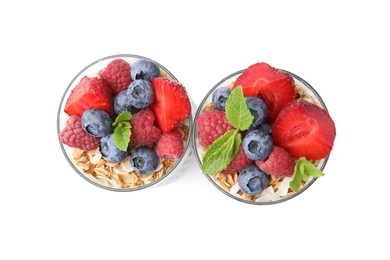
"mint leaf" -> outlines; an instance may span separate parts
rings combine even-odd
[[[238,129],[242,131],[248,130],[254,119],[254,118],[249,109],[246,103],[246,100],[243,95],[243,91],[241,85],[231,91],[231,93],[227,99],[225,111],[228,122],[233,126]]]
[[[127,151],[127,148],[130,140],[131,134],[131,126],[130,122],[126,121],[120,121],[115,128],[112,137],[113,140],[118,149],[122,150],[123,151]]]
[[[127,111],[123,111],[125,112],[120,113],[116,118],[113,124],[111,125],[115,128],[120,122],[125,121],[130,121],[132,117],[131,113]]]
[[[236,128],[228,131],[221,136],[212,143],[208,148],[204,157],[202,161],[202,168],[203,174],[209,174],[209,175],[217,173],[226,168],[238,153],[241,142],[241,136]]]
[[[321,171],[304,157],[300,157],[296,162],[296,164],[294,170],[294,174],[292,179],[290,183],[290,188],[294,191],[298,191],[299,188],[302,180],[307,181],[308,177],[311,176],[317,178],[325,175]]]

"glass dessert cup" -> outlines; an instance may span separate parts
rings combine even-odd
[[[154,173],[148,174],[139,174],[134,171],[130,165],[129,156],[122,162],[114,164],[107,162],[102,158],[98,148],[90,151],[84,151],[80,149],[70,147],[59,141],[61,149],[67,161],[77,174],[90,183],[101,188],[113,191],[134,191],[144,189],[159,183],[166,178],[173,180],[178,178],[191,154],[191,147],[190,142],[193,130],[192,123],[195,112],[195,107],[187,91],[191,106],[191,112],[188,118],[183,121],[178,127],[185,141],[182,155],[176,160],[160,159],[159,165]],[[94,77],[98,76],[98,72],[104,68],[112,61],[119,58],[124,60],[131,64],[140,59],[152,60],[141,56],[129,54],[119,54],[100,59],[90,64],[83,69],[74,77],[65,90],[58,109],[57,120],[57,136],[65,127],[69,117],[64,111],[65,104],[71,92],[84,76]],[[160,76],[178,81],[172,73],[159,63],[154,61],[158,66],[160,70]]]
[[[269,176],[270,185],[259,195],[253,196],[247,195],[240,190],[237,181],[237,174],[226,175],[217,174],[211,175],[205,175],[208,180],[220,191],[231,198],[246,203],[256,205],[267,205],[274,204],[286,201],[295,197],[307,190],[317,179],[310,176],[297,192],[293,192],[289,187],[289,183],[292,177],[286,177],[284,178]],[[192,139],[195,156],[200,168],[202,168],[202,160],[205,153],[206,149],[199,144],[199,132],[196,124],[196,120],[202,112],[207,111],[212,103],[212,94],[217,88],[224,87],[232,87],[237,78],[245,71],[241,70],[227,76],[215,85],[206,95],[199,106],[195,115],[193,139]],[[299,99],[303,99],[315,104],[327,111],[328,111],[324,102],[315,89],[307,82],[298,76],[285,70],[279,69],[282,71],[290,75],[294,81],[298,100]],[[329,158],[329,154],[326,158],[313,162],[317,168],[323,171]]]

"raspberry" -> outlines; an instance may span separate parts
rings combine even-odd
[[[182,136],[180,132],[175,128],[169,132],[165,133],[163,133],[156,147],[156,151],[158,156],[162,158],[172,159],[175,160],[179,158],[182,154],[184,149],[184,146]]]
[[[59,138],[62,143],[71,147],[78,148],[86,151],[96,149],[100,140],[100,138],[95,137],[89,134],[82,128],[81,119],[79,116],[71,115],[67,126],[63,129],[59,135]]]
[[[130,145],[134,146],[151,144],[156,141],[160,139],[162,133],[160,129],[154,126],[155,117],[153,113],[150,109],[143,109],[132,117],[130,121],[132,127],[131,132],[132,132],[130,140]]]
[[[268,158],[268,159],[263,160],[255,162],[258,167],[263,171],[269,175],[280,177],[290,177],[294,174],[295,160],[287,152],[287,151],[280,147],[274,145],[272,150]]]
[[[118,94],[121,91],[127,89],[129,85],[132,81],[130,73],[131,67],[125,60],[119,59],[115,59],[107,65],[108,66],[99,72],[101,78],[107,83],[105,84],[109,85],[114,95]]]
[[[202,113],[196,120],[197,125],[199,132],[199,136],[200,138],[199,143],[203,146],[207,147],[215,140],[222,135],[227,131],[234,128],[228,122],[224,111],[218,110],[213,110]]]
[[[227,168],[220,172],[220,174],[232,174],[237,172],[243,169],[248,166],[253,162],[246,156],[242,146],[241,144],[238,154],[236,156],[230,163],[227,167]]]

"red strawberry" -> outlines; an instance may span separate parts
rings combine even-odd
[[[235,173],[243,169],[251,164],[252,162],[245,154],[241,144],[238,154],[236,156],[230,163],[227,167],[227,168],[220,172],[220,174],[230,174]]]
[[[244,96],[256,96],[264,100],[268,109],[268,119],[271,123],[275,119],[278,114],[287,103],[295,98],[295,86],[294,81],[291,76],[284,72],[272,67],[265,63],[257,63],[247,68],[237,79],[232,89],[242,85]]]
[[[332,149],[336,133],[335,125],[328,112],[317,106],[304,100],[294,100],[285,106],[276,119],[273,126],[272,132],[272,136],[275,144],[282,147],[294,158],[306,157],[309,160],[317,160],[327,157]]]
[[[134,115],[130,121],[132,127],[131,132],[132,132],[130,140],[130,145],[134,146],[151,144],[158,140],[161,136],[161,130],[154,126],[155,117],[153,113],[150,109],[143,109]]]
[[[113,101],[112,95],[110,89],[101,78],[91,78],[84,76],[78,84],[72,91],[66,103],[64,111],[69,115],[76,115],[81,117],[84,111],[88,109],[93,108],[102,109],[111,115],[114,115],[113,108],[112,109]]]
[[[62,143],[71,147],[78,148],[86,151],[96,149],[98,146],[100,138],[95,137],[89,134],[82,128],[81,120],[80,116],[72,115],[69,119],[67,126],[63,129],[59,135],[59,138]]]
[[[258,167],[267,174],[279,177],[289,177],[293,176],[295,165],[295,159],[291,158],[289,154],[282,148],[274,145],[272,150],[268,158],[264,160],[258,161],[255,162]]]
[[[159,157],[164,158],[176,160],[177,159],[182,155],[184,148],[184,146],[182,136],[180,132],[175,128],[170,131],[171,132],[163,133],[156,147],[156,152]]]
[[[191,108],[190,101],[186,93],[184,86],[178,82],[166,78],[158,77],[151,80],[154,90],[155,95],[154,100],[150,107],[153,111],[156,117],[157,124],[163,132],[168,132],[175,127],[189,116],[191,112]]]
[[[227,131],[234,128],[234,127],[229,124],[226,117],[225,112],[220,110],[213,110],[202,113],[196,120],[199,133],[199,143],[203,146],[207,147],[215,140],[222,135]]]
[[[111,89],[114,95],[118,94],[121,91],[127,89],[129,85],[132,81],[130,73],[131,67],[129,63],[122,59],[116,59],[112,61],[102,70],[99,73],[101,77]]]

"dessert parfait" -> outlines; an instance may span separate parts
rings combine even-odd
[[[188,149],[189,145],[188,139],[191,135],[192,107],[185,88],[169,71],[155,61],[143,57],[132,55],[118,55],[105,58],[92,63],[75,77],[68,87],[62,99],[58,114],[58,135],[61,147],[67,159],[71,165],[83,178],[100,187],[112,190],[125,191],[142,189],[158,182],[170,174],[189,153]]]
[[[284,201],[299,194],[309,187],[317,178],[324,175],[322,171],[332,150],[336,132],[334,123],[323,101],[316,91],[305,81],[292,73],[271,66],[265,63],[256,63],[243,70],[230,75],[218,83],[206,96],[199,107],[195,117],[195,130],[193,138],[196,156],[202,171],[215,186],[229,196],[240,201],[252,204],[270,204]]]

